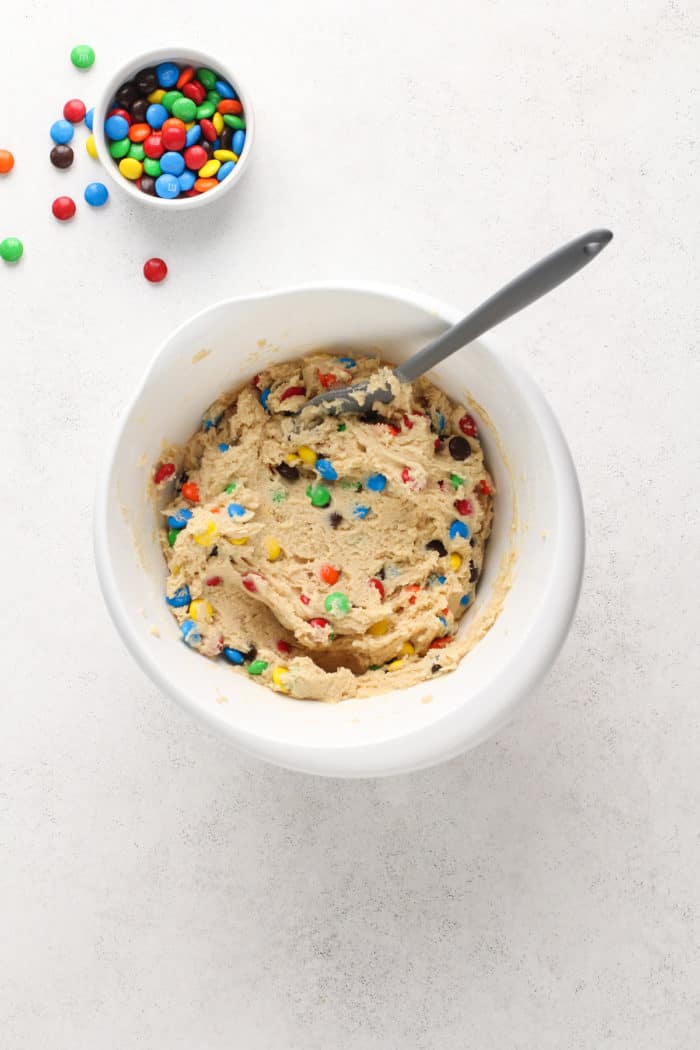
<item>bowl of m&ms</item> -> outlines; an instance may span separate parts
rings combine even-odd
[[[197,207],[218,199],[240,181],[249,161],[254,135],[254,118],[249,98],[239,80],[219,60],[196,50],[175,47],[145,53],[120,68],[111,78],[94,110],[93,131],[98,157],[111,179],[129,195],[151,207],[178,209]]]

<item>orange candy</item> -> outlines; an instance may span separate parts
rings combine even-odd
[[[142,142],[152,134],[152,130],[148,123],[137,123],[131,125],[128,132],[128,136],[131,141],[135,143],[139,143]]]
[[[11,171],[15,163],[13,154],[8,150],[0,149],[0,174],[6,174]]]
[[[324,563],[320,566],[319,575],[322,581],[331,585],[335,584],[338,580],[340,576],[340,571],[328,563]]]
[[[198,486],[196,483],[188,482],[182,485],[182,495],[191,502],[198,502],[200,497]]]
[[[232,99],[222,99],[217,106],[217,111],[223,115],[226,114],[231,114],[240,115],[242,112],[242,106],[240,101]]]
[[[193,80],[194,76],[194,71],[193,67],[189,66],[183,69],[176,83],[176,89],[181,90],[183,86]]]
[[[218,186],[219,184],[218,180],[214,178],[198,178],[194,184],[194,189],[199,193],[204,193]]]
[[[161,134],[169,128],[177,128],[185,130],[185,126],[183,121],[177,118],[173,117],[169,117],[164,121],[162,126],[160,130]]]

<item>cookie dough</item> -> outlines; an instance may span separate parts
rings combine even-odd
[[[452,669],[466,651],[454,633],[473,602],[491,524],[494,487],[485,467],[474,418],[423,377],[411,385],[396,384],[396,400],[365,414],[334,416],[302,409],[306,401],[324,390],[365,379],[384,385],[393,377],[377,358],[317,354],[265,368],[250,384],[216,402],[204,414],[201,427],[182,448],[169,449],[153,474],[163,514],[162,545],[168,568],[167,599],[185,642],[207,657],[227,660],[241,672],[291,697],[335,701],[407,686]]]

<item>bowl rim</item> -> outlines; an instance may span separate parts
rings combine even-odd
[[[248,90],[237,75],[227,66],[210,54],[193,47],[172,45],[142,52],[117,68],[100,93],[94,109],[92,134],[99,162],[111,182],[132,199],[146,206],[171,212],[189,210],[221,200],[225,193],[240,182],[248,167],[255,139],[255,115]],[[245,147],[231,174],[216,188],[196,197],[168,199],[152,196],[139,190],[119,173],[118,167],[109,153],[104,127],[104,121],[109,103],[118,87],[141,69],[169,60],[175,61],[174,56],[187,56],[190,63],[209,67],[221,73],[232,85],[241,101],[246,119],[246,134]]]
[[[464,312],[432,297],[389,283],[334,280],[290,285],[268,291],[227,297],[202,309],[177,326],[161,342],[149,362],[139,385],[123,410],[104,454],[96,488],[93,519],[93,545],[98,579],[108,611],[126,647],[139,666],[164,693],[206,725],[236,743],[244,752],[290,770],[334,777],[375,777],[415,771],[446,761],[477,745],[508,721],[514,709],[546,674],[566,638],[578,604],[585,558],[585,529],[582,499],[575,467],[560,425],[541,391],[522,369],[479,342],[520,389],[521,396],[535,418],[551,460],[560,526],[557,531],[548,583],[520,645],[509,660],[479,692],[423,729],[396,733],[374,742],[349,742],[336,745],[289,742],[222,721],[167,677],[142,643],[121,601],[107,541],[107,515],[117,452],[127,424],[161,356],[180,333],[213,312],[237,303],[257,302],[300,293],[334,291],[369,293],[407,303],[454,324]]]

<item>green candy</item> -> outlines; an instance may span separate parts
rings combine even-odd
[[[224,114],[223,117],[224,123],[230,127],[237,130],[242,130],[246,128],[245,120],[239,116],[231,114]],[[202,104],[206,106],[206,103]]]
[[[451,474],[450,479],[452,486],[455,491],[462,485],[463,485],[464,479],[459,476],[455,474]]]
[[[144,170],[146,174],[156,179],[161,173],[161,168],[159,160],[146,157],[143,162],[144,166]]]
[[[268,662],[263,660],[255,659],[247,668],[249,674],[256,676],[262,674],[264,670],[268,667]]]
[[[346,431],[347,427],[346,423],[339,423],[337,427],[337,431],[340,432],[344,432]]]
[[[86,69],[91,67],[95,61],[95,51],[88,45],[77,45],[71,50],[70,57],[71,61],[74,66],[80,69]]]
[[[358,481],[346,478],[345,478],[340,481],[341,488],[356,491],[358,492],[362,490],[362,483]]]
[[[217,78],[214,72],[206,68],[202,68],[197,71],[197,78],[208,91],[214,89]]]
[[[235,490],[237,486],[237,482],[233,481],[232,481],[225,487],[224,491],[227,493],[231,493]]]
[[[197,111],[197,107],[194,101],[185,97],[180,97],[175,100],[172,105],[171,110],[173,116],[181,120],[186,124],[193,120]]]
[[[180,91],[174,90],[166,92],[162,99],[161,103],[169,113],[173,113],[173,108],[175,103],[184,97]]]
[[[145,157],[145,151],[143,145],[139,143],[133,143],[130,147],[128,154],[129,157],[136,159],[139,161],[143,161]]]
[[[313,506],[318,507],[325,507],[329,505],[331,501],[331,492],[324,486],[319,484],[314,486],[308,485],[306,492],[307,496],[309,497]]]
[[[325,610],[330,614],[338,618],[346,615],[350,612],[351,604],[347,595],[341,592],[333,592],[325,597],[324,604]]]
[[[120,159],[128,155],[130,149],[132,144],[128,137],[121,140],[117,140],[110,143],[109,150],[112,157],[116,159]]]
[[[221,99],[221,95],[215,90],[210,90],[207,94],[207,99],[211,102],[217,107]]]
[[[173,547],[177,538],[179,534],[179,529],[171,528],[168,532],[168,543],[170,547]]]
[[[196,117],[198,120],[211,118],[216,111],[216,107],[212,102],[207,100],[200,104],[196,109]]]
[[[18,238],[12,237],[8,237],[0,242],[0,257],[6,262],[14,262],[19,260],[23,253],[23,244]]]

